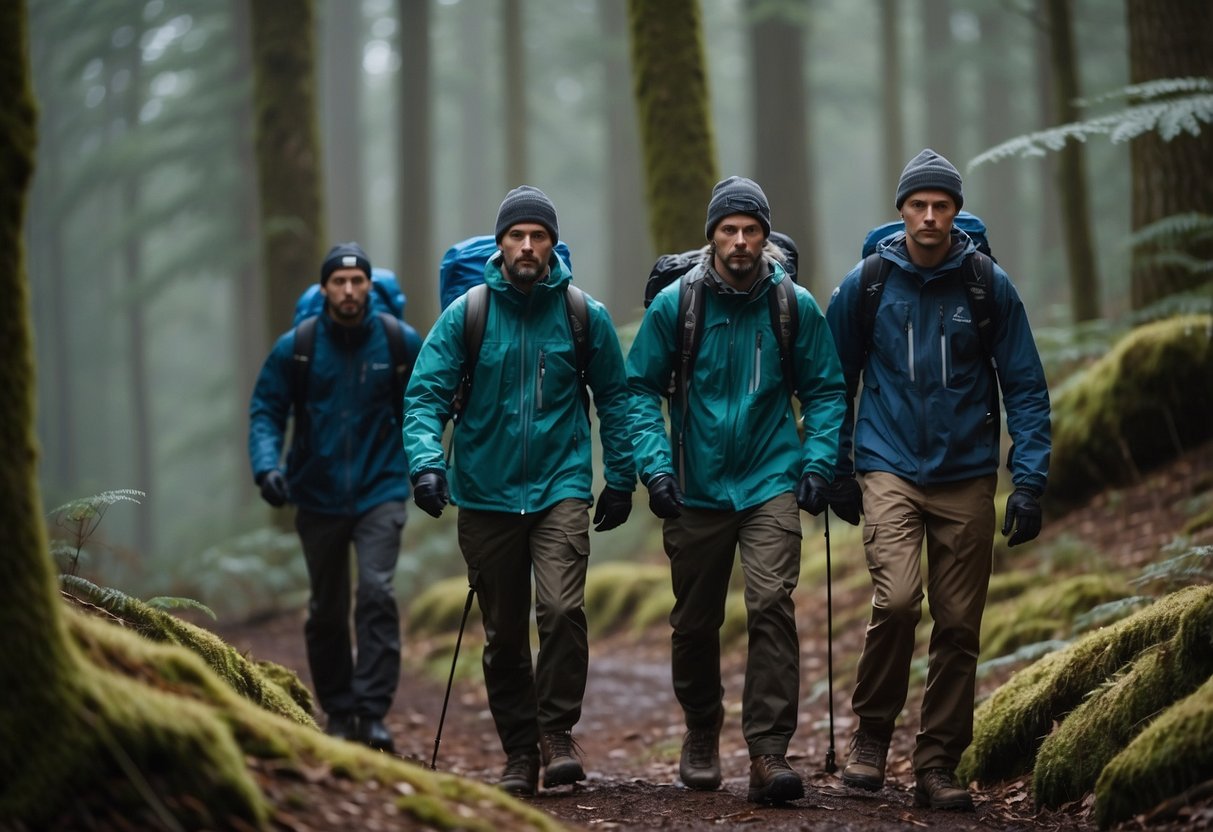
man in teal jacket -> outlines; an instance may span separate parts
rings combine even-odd
[[[778,248],[769,243],[770,211],[766,196],[754,181],[735,176],[716,184],[707,209],[705,258],[684,277],[661,291],[647,310],[627,360],[633,440],[638,471],[649,492],[651,510],[664,520],[664,546],[670,561],[675,604],[671,616],[673,685],[688,727],[683,743],[679,775],[688,788],[710,790],[720,787],[719,736],[724,714],[719,635],[735,552],[739,546],[746,587],[748,654],[742,702],[742,727],[751,759],[749,799],[758,802],[780,802],[803,797],[803,782],[785,759],[797,722],[799,690],[799,647],[792,595],[800,574],[801,527],[797,507],[818,515],[825,507],[844,410],[844,383],[823,313],[807,289],[794,285],[798,323],[790,357],[794,391],[802,409],[803,441],[781,366],[779,342],[766,296],[787,278]],[[677,332],[682,284],[695,281],[702,291],[701,342],[683,395],[669,401],[674,437],[668,436],[661,408],[681,344]]]
[[[441,315],[423,345],[407,391],[403,434],[417,506],[437,517],[449,500],[459,507],[458,537],[482,614],[486,638],[483,666],[490,707],[507,760],[499,786],[514,794],[535,794],[542,761],[545,787],[569,784],[586,777],[571,732],[579,719],[589,663],[584,594],[588,558],[592,473],[590,427],[578,375],[578,359],[565,302],[572,274],[553,250],[559,236],[555,205],[538,189],[523,185],[509,192],[499,208],[495,234],[500,250],[485,265],[488,310],[478,361],[451,439],[449,474],[441,439],[468,356],[465,341],[468,294],[455,301]],[[588,320],[586,379],[600,422],[606,480],[594,519],[598,532],[614,528],[628,519],[635,479],[627,421],[628,395],[618,337],[605,307],[587,296]],[[535,579],[539,654],[533,671],[529,632],[532,571]]]
[[[848,416],[841,435],[838,477],[831,489],[831,502],[839,516],[855,524],[865,514],[864,545],[874,590],[870,620],[858,669],[852,707],[860,721],[841,777],[845,785],[875,791],[883,786],[889,740],[906,699],[915,638],[923,597],[920,558],[926,539],[929,601],[933,621],[926,686],[913,758],[917,805],[940,809],[973,810],[971,794],[955,781],[954,771],[971,737],[980,628],[991,571],[1000,431],[996,392],[1001,388],[1013,450],[1009,463],[1014,489],[1007,502],[1003,531],[1012,546],[1034,539],[1041,529],[1040,497],[1046,486],[1051,445],[1049,391],[1022,302],[1002,267],[993,267],[991,355],[986,355],[964,283],[976,244],[952,222],[963,204],[961,177],[952,163],[927,148],[905,166],[894,198],[906,229],[878,248],[878,255],[891,265],[868,337],[862,325],[861,266],[852,269],[835,292],[827,313],[848,384]],[[850,409],[862,373],[863,391],[855,418]]]

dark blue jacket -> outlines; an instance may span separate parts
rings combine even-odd
[[[335,323],[326,312],[318,316],[314,354],[308,380],[306,431],[294,434],[285,467],[291,502],[306,510],[333,515],[357,516],[384,502],[406,500],[410,494],[406,458],[400,442],[400,428],[391,399],[393,366],[387,336],[372,303],[361,325],[349,328]],[[258,375],[250,406],[249,456],[254,477],[279,466],[288,416],[291,410],[295,329],[280,336]],[[414,329],[405,327],[408,356],[414,359],[421,343]]]
[[[874,323],[870,356],[865,357],[863,334],[857,326],[861,266],[856,266],[836,289],[826,312],[847,383],[849,407],[840,437],[838,473],[885,471],[921,486],[958,481],[997,472],[999,460],[1000,419],[991,410],[996,385],[1000,386],[1014,452],[1011,470],[1013,484],[1043,493],[1046,486],[1051,448],[1050,400],[1043,370],[1022,302],[1006,273],[996,264],[992,288],[997,332],[991,348],[997,367],[997,379],[990,369],[970,313],[968,295],[956,272],[975,245],[965,233],[954,229],[952,250],[939,266],[927,271],[911,264],[903,232],[880,247],[879,255],[893,263]],[[861,371],[864,383],[856,419],[854,411],[854,396]]]

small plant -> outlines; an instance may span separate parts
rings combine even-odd
[[[109,507],[119,502],[128,502],[140,504],[140,498],[146,497],[146,492],[132,489],[108,490],[92,496],[74,500],[57,507],[48,513],[56,528],[60,529],[66,537],[57,537],[52,541],[51,552],[62,572],[73,575],[77,574],[81,555],[88,540],[98,527]]]

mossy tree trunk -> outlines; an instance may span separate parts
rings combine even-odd
[[[642,141],[651,232],[657,252],[676,252],[702,245],[706,207],[718,175],[712,128],[699,0],[629,0],[633,78]]]
[[[436,249],[433,233],[433,184],[430,171],[433,166],[431,133],[433,122],[430,28],[430,1],[397,0],[401,61],[397,91],[397,121],[399,136],[399,186],[397,198],[398,228],[395,256],[401,266],[398,274],[407,296],[407,317],[423,338],[439,313]]]
[[[295,301],[308,284],[316,281],[324,246],[322,227],[320,154],[316,105],[314,0],[255,0],[251,3],[254,80],[255,137],[260,197],[268,321],[271,340],[291,327]]]
[[[1190,212],[1213,214],[1213,130],[1206,125],[1197,136],[1184,133],[1167,142],[1154,131],[1137,137],[1130,144],[1132,187],[1132,227],[1135,231],[1167,216]],[[1130,83],[1135,84],[1167,78],[1213,77],[1213,5],[1206,0],[1129,0],[1126,4],[1129,35]],[[1160,263],[1151,259],[1148,253],[1135,251],[1131,276],[1131,305],[1138,310],[1157,300],[1208,282],[1208,273],[1192,273],[1179,266]],[[1213,246],[1189,253],[1207,259],[1213,256]]]

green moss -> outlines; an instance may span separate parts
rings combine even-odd
[[[1187,315],[1146,324],[1130,332],[1107,355],[1060,387],[1052,401],[1053,442],[1049,489],[1044,498],[1051,510],[1065,510],[1101,489],[1138,481],[1144,472],[1213,436],[1213,421],[1207,417],[1213,406],[1213,340],[1209,336],[1213,316]]]
[[[957,773],[963,781],[996,782],[1031,770],[1038,746],[1054,725],[1077,707],[1088,693],[1106,682],[1143,651],[1174,636],[1184,615],[1194,606],[1206,603],[1213,587],[1190,587],[1162,598],[1153,605],[1113,625],[1084,636],[1065,649],[1052,653],[1017,673],[976,709],[973,741],[962,757]]]
[[[436,582],[412,600],[408,608],[406,629],[414,636],[434,635],[445,632],[457,632],[462,619],[469,592],[468,582],[464,576]],[[473,599],[468,620],[479,620],[480,615],[478,606]]]
[[[1078,615],[1102,603],[1119,599],[1129,594],[1126,582],[1118,576],[1100,573],[1075,576],[1061,580],[1043,583],[1040,577],[1030,578],[1019,593],[989,606],[983,618],[981,644],[982,659],[1000,657],[1028,644],[1069,636],[1070,622]],[[1007,588],[999,585],[1000,592]],[[1004,583],[1014,583],[1010,578]]]
[[[1166,799],[1209,779],[1213,768],[1213,678],[1209,678],[1194,692],[1168,709],[1146,727],[1118,754],[1105,766],[1095,785],[1095,819],[1102,829],[1149,809]]]
[[[1181,620],[1178,632],[1170,639],[1142,653],[1126,671],[1107,684],[1098,688],[1064,720],[1057,730],[1044,741],[1036,758],[1033,789],[1038,806],[1054,807],[1079,798],[1093,787],[1104,766],[1130,742],[1153,718],[1206,681],[1213,669],[1213,595],[1208,593],[1203,601],[1190,607]]]
[[[664,598],[670,587],[670,574],[668,566],[632,563],[617,561],[595,566],[588,570],[585,591],[585,601],[587,617],[592,631],[600,634],[615,631],[631,623],[635,612],[645,604],[650,597],[656,595]]]

